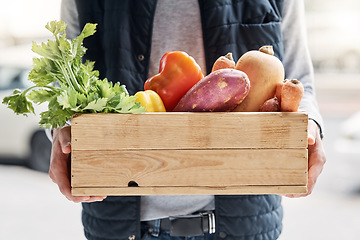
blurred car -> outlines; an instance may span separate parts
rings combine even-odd
[[[51,144],[46,135],[44,129],[39,127],[39,122],[40,118],[38,113],[42,111],[46,106],[35,107],[36,115],[29,113],[27,117],[22,115],[16,115],[12,110],[8,109],[6,105],[2,104],[3,98],[11,94],[14,88],[23,89],[30,87],[30,83],[27,78],[31,64],[30,62],[21,60],[13,62],[12,60],[7,61],[0,58],[0,144],[0,163],[13,164],[23,164],[35,170],[47,172],[49,168],[51,148]],[[1,56],[11,56],[14,61],[17,50],[4,50],[0,49]],[[22,59],[27,57],[24,51],[19,51],[20,54],[18,58]],[[25,49],[29,50],[28,45]]]
[[[308,44],[314,66],[317,70],[358,71],[360,68],[360,33],[358,30],[360,27],[360,17],[358,13],[360,7],[355,7],[352,9],[345,9],[341,8],[335,9],[331,9],[323,8],[323,10],[309,11],[306,14],[308,38]]]
[[[360,124],[359,126],[360,118],[360,111],[357,112],[353,114],[344,121],[343,121],[339,127],[340,131],[340,137],[337,142],[338,147],[337,145],[339,151],[348,153],[357,154],[359,157],[360,151]],[[358,160],[357,158],[357,162],[359,162]]]

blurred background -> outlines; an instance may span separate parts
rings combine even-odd
[[[312,195],[305,198],[295,199],[284,198],[284,228],[280,240],[322,239],[331,240],[345,239],[350,240],[360,239],[360,92],[360,0],[305,0],[309,46],[315,69],[317,94],[320,110],[324,118],[326,135],[323,141],[327,155],[327,163]],[[41,240],[46,239],[84,239],[80,217],[81,206],[66,200],[59,192],[56,185],[52,183],[47,174],[51,144],[46,138],[42,129],[37,126],[38,118],[33,116],[25,117],[17,116],[0,104],[0,239],[12,240],[33,239]],[[60,0],[47,1],[43,0],[14,0],[10,1],[0,0],[0,101],[15,88],[23,88],[28,86],[27,73],[31,67],[31,41],[45,41],[49,35],[44,26],[48,21],[59,19]]]

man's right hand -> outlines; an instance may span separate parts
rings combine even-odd
[[[51,156],[50,164],[49,175],[53,182],[57,184],[61,193],[69,200],[75,202],[90,202],[101,201],[107,197],[105,196],[74,196],[71,194],[70,175],[70,164],[71,142],[71,126],[66,126],[59,128],[53,130],[53,142]]]

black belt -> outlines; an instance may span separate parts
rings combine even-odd
[[[167,218],[161,219],[160,224],[160,228],[162,231],[166,231],[170,232],[170,236],[202,236],[207,233],[211,234],[215,233],[215,216],[214,212],[203,212],[205,213],[200,213],[182,216],[171,217]],[[146,224],[151,228],[155,227],[155,220],[151,221],[147,221]]]

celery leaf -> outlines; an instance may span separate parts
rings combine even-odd
[[[55,39],[39,44],[33,42],[32,47],[33,52],[37,53],[40,57],[33,59],[33,67],[29,74],[29,80],[35,85],[23,91],[16,89],[11,95],[4,98],[3,103],[5,104],[17,114],[21,114],[34,113],[33,103],[39,104],[44,103],[48,103],[48,110],[41,113],[41,119],[39,124],[44,127],[52,126],[54,128],[62,126],[76,113],[102,112],[113,113],[140,113],[145,110],[140,104],[135,102],[135,97],[128,94],[125,86],[118,83],[114,84],[105,79],[99,79],[99,72],[94,69],[94,62],[87,61],[83,62],[82,58],[87,50],[83,45],[84,39],[96,33],[96,24],[86,24],[79,36],[72,40],[66,39],[66,24],[61,21],[51,21],[45,26],[53,35]]]

